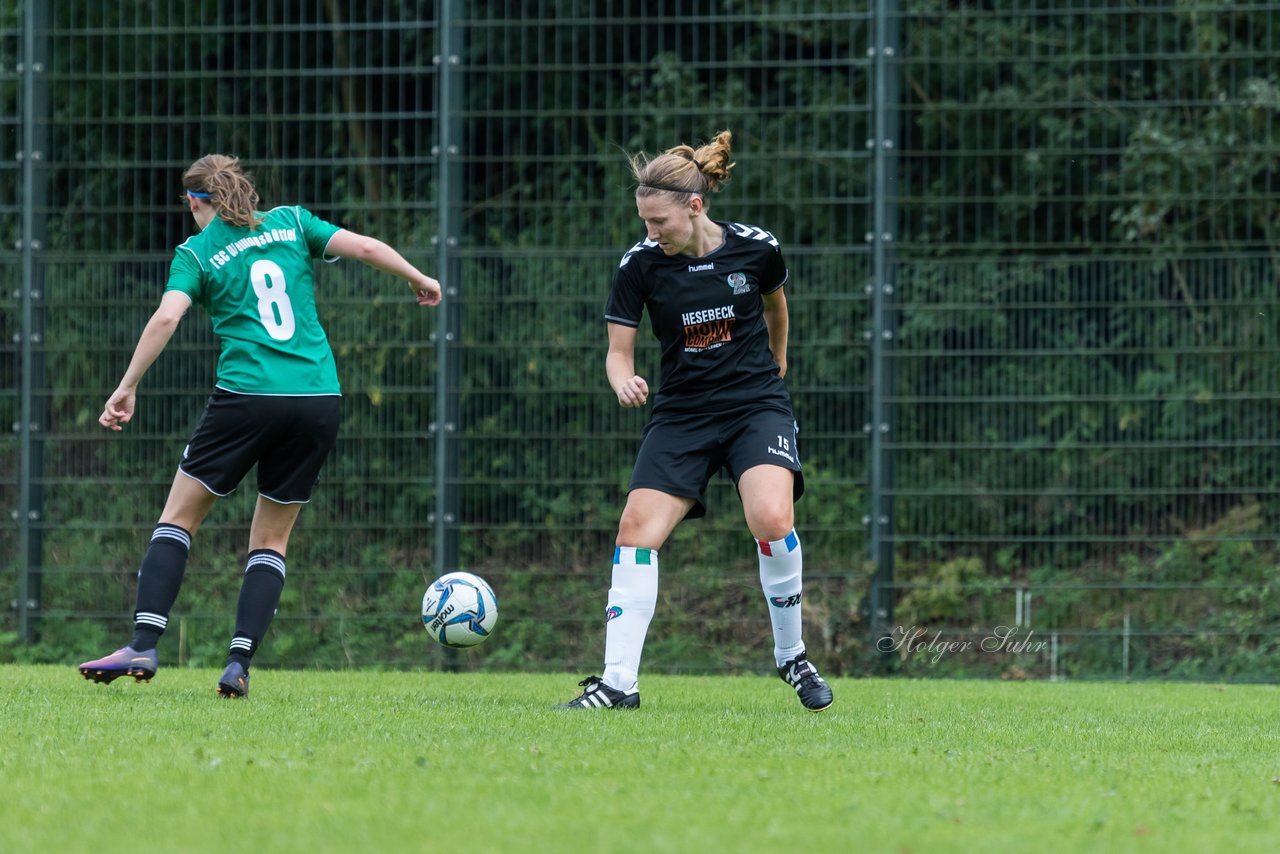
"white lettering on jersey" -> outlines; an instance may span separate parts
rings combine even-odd
[[[682,313],[682,322],[686,327],[698,324],[719,320],[736,318],[733,304],[716,308]]]
[[[771,446],[766,446],[766,452],[783,458],[790,462],[795,463],[794,459],[792,455],[784,451],[777,450]]]
[[[216,269],[223,267],[233,258],[249,248],[265,246],[277,242],[293,242],[297,240],[297,230],[292,228],[277,228],[242,238],[226,246],[209,259],[211,265]]]

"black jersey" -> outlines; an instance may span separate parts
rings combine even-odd
[[[614,277],[605,312],[606,322],[637,328],[646,309],[661,349],[661,375],[652,413],[718,412],[754,405],[790,405],[789,394],[770,349],[762,296],[782,288],[789,275],[774,235],[756,226],[716,222],[724,228],[724,243],[705,257],[668,256],[648,238],[632,247],[622,258]]]

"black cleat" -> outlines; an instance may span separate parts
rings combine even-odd
[[[158,669],[158,655],[156,649],[140,652],[126,646],[100,659],[89,661],[79,665],[79,671],[85,678],[97,683],[108,684],[121,676],[131,676],[138,682],[149,682]]]
[[[795,689],[802,704],[806,709],[815,712],[823,711],[833,704],[833,696],[831,688],[818,674],[817,670],[807,659],[804,652],[777,669],[779,676]]]
[[[233,699],[247,696],[249,689],[249,672],[237,662],[233,662],[227,666],[218,683],[217,692],[220,697]]]
[[[581,695],[567,703],[555,707],[562,709],[593,709],[597,708],[614,709],[632,709],[640,707],[640,697],[637,689],[629,693],[610,688],[599,677],[591,676],[578,683],[584,689]]]

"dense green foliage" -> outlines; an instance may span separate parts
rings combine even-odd
[[[46,294],[34,312],[45,331],[37,387],[44,580],[39,644],[20,646],[9,615],[0,620],[0,658],[61,661],[103,652],[120,633],[141,548],[211,379],[216,343],[196,311],[149,377],[130,435],[106,438],[94,423],[191,223],[172,202],[182,166],[209,149],[238,153],[253,170],[266,204],[300,201],[334,222],[383,237],[430,271],[453,275],[449,377],[442,381],[436,314],[410,308],[395,283],[349,264],[320,272],[321,302],[346,389],[343,438],[292,545],[290,582],[264,660],[295,664],[597,668],[608,557],[642,415],[617,409],[603,380],[601,305],[616,258],[639,237],[625,156],[734,129],[736,172],[711,213],[773,229],[791,264],[791,372],[809,488],[797,517],[806,552],[808,643],[831,673],[891,666],[912,672],[1119,675],[1124,642],[1128,675],[1272,679],[1280,610],[1274,591],[1280,464],[1274,441],[1280,392],[1278,130],[1280,12],[1266,5],[1179,0],[1158,8],[1118,2],[1065,10],[1028,0],[998,6],[943,0],[910,4],[898,22],[895,184],[878,183],[867,144],[874,141],[873,15],[830,0],[708,0],[626,4],[606,17],[583,1],[461,4],[456,158],[436,155],[441,64],[437,10],[394,0],[365,4],[105,4],[49,3],[42,129],[48,136],[39,274]],[[663,599],[644,661],[655,670],[767,671],[770,659],[752,552],[730,484],[715,483],[709,519],[682,527],[664,552]],[[980,634],[1011,621],[1015,591],[1029,590],[1032,629],[1059,633],[1062,653],[1007,665],[983,656],[885,659],[869,646],[861,601],[867,585],[869,384],[874,350],[890,361],[897,625]],[[415,601],[437,565],[433,515],[442,478],[456,488],[459,565],[489,577],[503,601],[503,628],[481,653],[447,662],[415,626]],[[247,483],[202,529],[165,655],[199,665],[220,660],[228,631],[253,488]],[[21,322],[21,170],[0,169],[1,424],[18,420]],[[17,10],[1,8],[0,117],[23,116]],[[875,195],[891,188],[898,222],[888,269],[873,270],[866,243]],[[21,449],[15,437],[0,440],[0,494],[16,508]],[[4,534],[0,600],[14,600],[23,563],[14,526]],[[441,169],[455,170],[457,233],[440,237]],[[869,289],[890,282],[888,338],[874,330]],[[457,405],[457,424],[439,425],[441,395]],[[16,143],[20,119],[1,118],[0,127]],[[438,471],[440,430],[452,468]]]

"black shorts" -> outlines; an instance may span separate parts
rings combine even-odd
[[[793,483],[793,500],[798,500],[805,491],[796,437],[797,427],[791,412],[780,408],[763,408],[713,416],[704,414],[656,417],[647,424],[628,489],[645,488],[696,500],[685,518],[699,518],[706,515],[706,489],[715,473],[723,468],[736,484],[744,471],[761,464],[779,465],[796,473]]]
[[[340,397],[335,395],[315,396],[275,396],[240,394],[217,389],[210,397],[182,457],[179,471],[203,484],[210,492],[221,497],[233,491],[256,463],[259,494],[279,503],[306,503],[310,498],[322,466],[335,443],[340,419]]]

